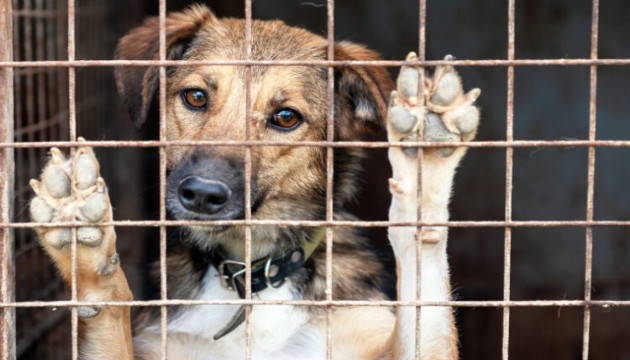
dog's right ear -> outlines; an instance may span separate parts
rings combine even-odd
[[[116,84],[120,95],[137,128],[141,128],[150,114],[152,109],[157,103],[156,93],[158,88],[159,74],[158,67],[134,67],[115,67],[115,74]],[[219,21],[206,6],[196,5],[182,12],[169,14],[166,19],[165,34],[166,38],[167,60],[181,60],[190,42],[198,31],[206,24]],[[159,18],[153,17],[148,19],[140,26],[134,29],[122,38],[118,44],[115,57],[118,60],[159,60]]]

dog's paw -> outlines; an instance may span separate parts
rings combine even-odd
[[[422,131],[424,141],[435,142],[445,142],[468,141],[474,139],[479,123],[479,112],[474,103],[480,94],[480,90],[476,88],[464,94],[461,79],[453,67],[449,65],[437,67],[432,76],[426,76],[423,88],[422,99],[419,95],[419,70],[414,67],[403,66],[397,80],[397,90],[391,94],[388,116],[388,131],[389,141],[415,141],[419,132]],[[437,148],[436,153],[443,157],[450,157],[456,148]],[[410,53],[407,57],[407,61],[413,61],[418,59],[414,53]],[[405,152],[410,155],[415,154],[415,149],[406,147]],[[444,60],[452,60],[453,56],[447,55]],[[423,119],[422,123],[417,119]]]
[[[41,223],[70,222],[74,221],[87,222],[91,226],[79,226],[76,231],[76,238],[78,246],[78,257],[82,266],[88,266],[99,275],[109,274],[118,264],[118,255],[112,251],[115,237],[112,226],[99,226],[99,223],[111,221],[111,206],[105,182],[100,176],[99,164],[90,147],[79,147],[73,156],[66,157],[59,149],[53,147],[50,151],[51,156],[43,171],[39,180],[32,179],[30,184],[36,195],[31,201],[30,210],[32,221]],[[69,245],[72,241],[72,229],[67,227],[38,227],[37,231],[42,245],[51,255],[62,271],[70,260]]]

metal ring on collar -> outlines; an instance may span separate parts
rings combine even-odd
[[[283,285],[286,279],[284,279],[280,280],[275,283],[272,282],[269,274],[271,266],[272,259],[270,256],[266,261],[264,269],[264,274],[265,282],[269,287],[278,288]]]

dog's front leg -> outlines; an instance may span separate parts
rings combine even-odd
[[[59,149],[51,148],[51,157],[43,171],[40,180],[31,180],[31,185],[37,196],[32,199],[30,209],[33,221],[41,223],[68,222],[76,220],[87,222],[94,226],[80,227],[76,230],[77,246],[76,274],[77,292],[77,299],[81,301],[122,301],[131,300],[132,296],[125,276],[120,266],[119,256],[116,252],[116,235],[113,226],[98,226],[99,223],[112,221],[112,212],[109,198],[104,180],[100,176],[98,163],[91,148],[82,147],[76,150],[75,155],[67,159]],[[84,306],[76,309],[80,320],[81,341],[80,346],[81,359],[113,359],[120,360],[133,358],[129,307],[111,306]],[[72,232],[71,228],[38,227],[36,231],[42,246],[52,259],[69,288],[72,281],[72,259],[71,252]]]
[[[415,141],[421,132],[425,141],[469,141],[475,136],[480,114],[474,104],[480,92],[477,88],[464,95],[460,79],[452,66],[437,67],[432,77],[427,77],[423,86],[424,94],[418,94],[419,73],[417,68],[402,67],[397,84],[397,91],[393,92],[388,113],[388,139],[393,142],[404,141]],[[443,222],[448,220],[448,204],[456,168],[466,152],[466,148],[427,148],[423,150],[422,170],[418,172],[417,150],[412,148],[390,147],[389,157],[393,170],[393,177],[390,181],[392,200],[390,211],[390,221],[412,222],[417,220],[419,206],[422,222]],[[420,281],[416,278],[417,246],[414,227],[389,227],[389,237],[396,257],[398,272],[398,298],[402,301],[415,301],[419,282],[422,301],[448,301],[450,297],[450,284],[446,250],[447,228],[442,226],[420,228],[422,248]],[[421,359],[454,359],[458,358],[457,337],[452,310],[448,307],[427,306],[420,310],[420,344],[416,344],[416,309],[412,307],[400,307],[397,312],[397,324],[391,342],[391,356],[397,359],[413,359],[420,348]],[[417,202],[418,186],[418,174],[421,174],[421,198]],[[410,54],[406,60],[416,60],[415,54]]]

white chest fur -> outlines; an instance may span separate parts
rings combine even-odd
[[[304,308],[297,306],[273,305],[258,305],[253,307],[251,315],[252,359],[325,359],[325,339],[320,330],[310,322],[309,314]],[[213,340],[213,336],[228,323],[238,309],[237,305],[206,305],[189,307],[168,323],[168,359],[244,359],[246,349],[246,337],[244,324],[217,341]],[[202,288],[197,300],[228,300],[239,299],[237,294],[224,288],[220,282],[217,270],[211,266],[202,282]],[[147,358],[159,354],[160,344],[160,330],[159,323],[146,328],[135,338],[136,352]],[[255,296],[263,300],[296,300],[297,292],[289,282],[279,288],[268,288]]]

